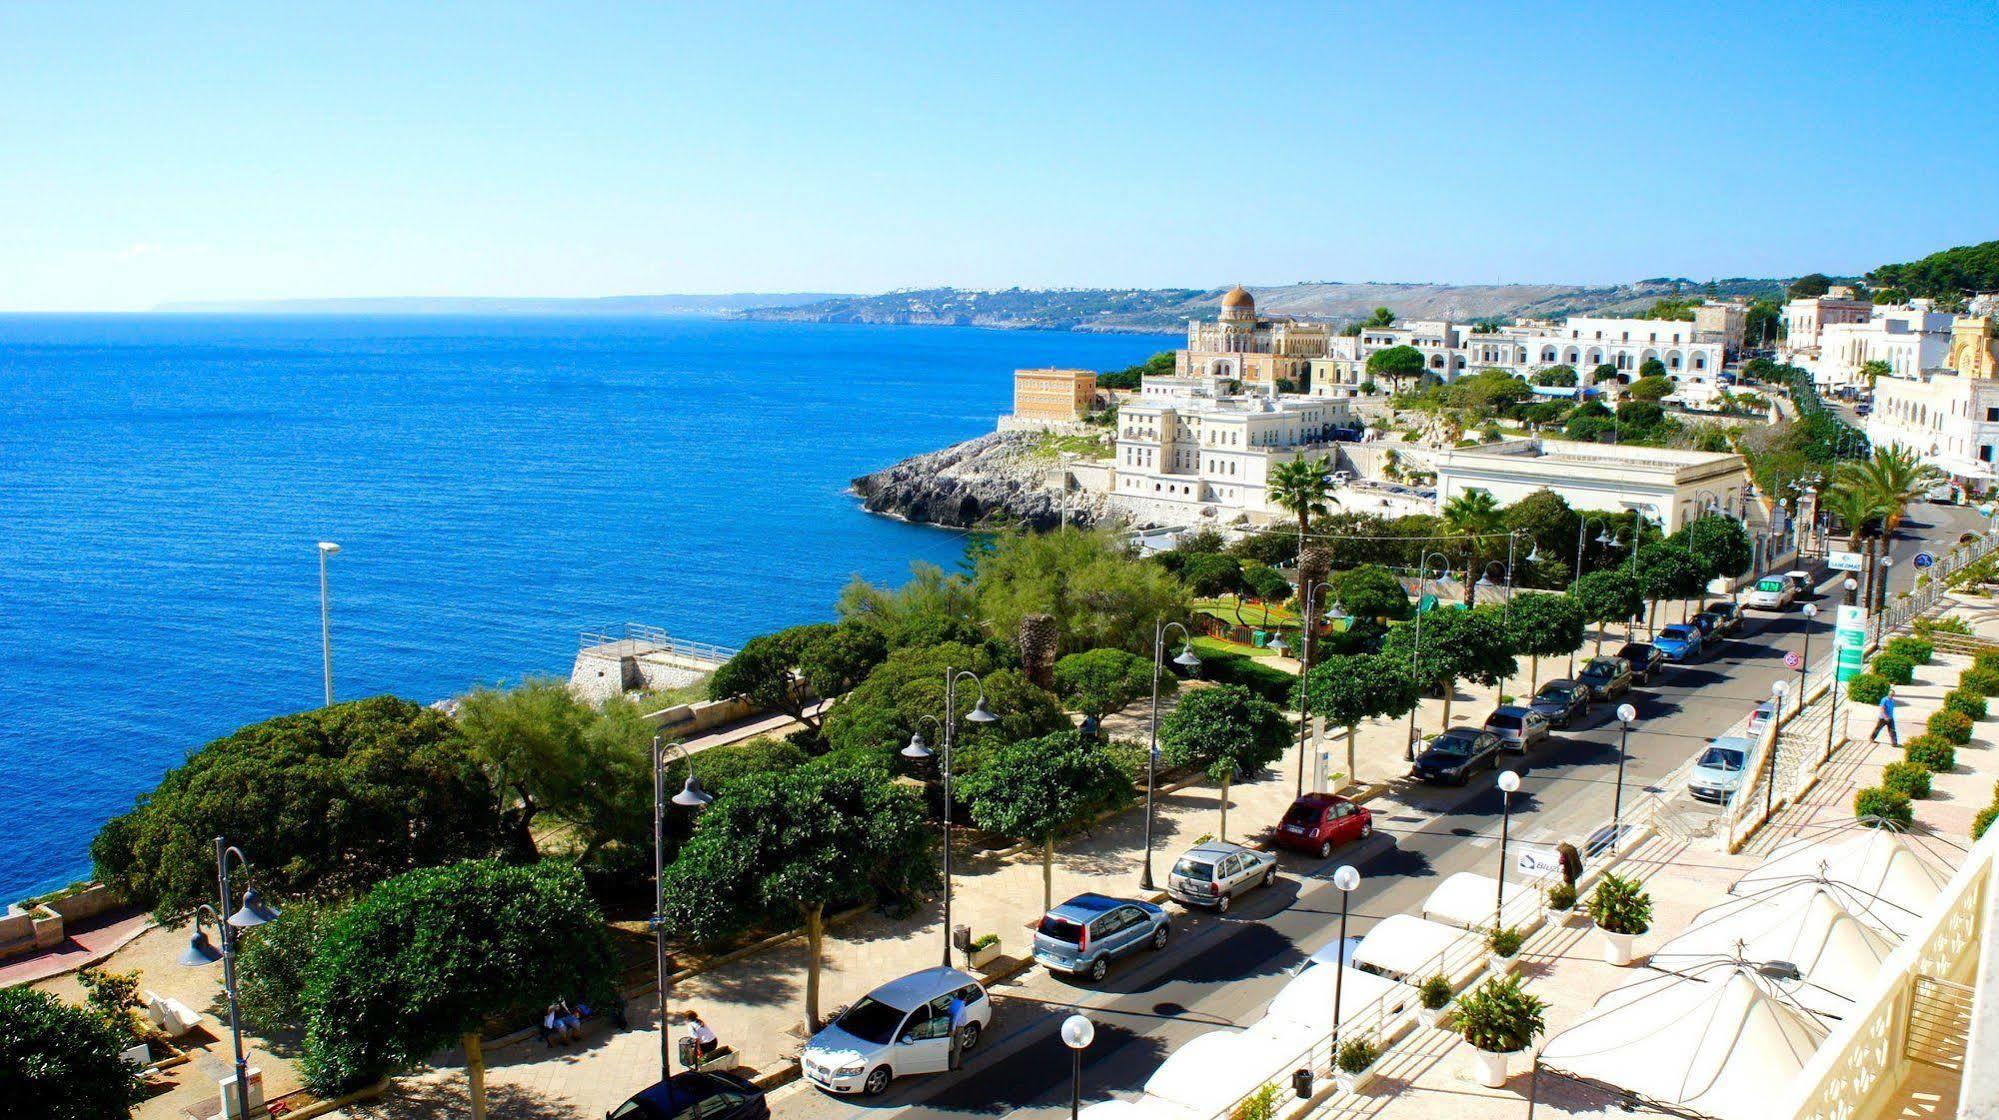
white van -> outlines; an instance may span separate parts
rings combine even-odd
[[[1788,608],[1795,600],[1797,592],[1794,583],[1785,577],[1768,576],[1758,580],[1744,600],[1744,607],[1771,610],[1782,610]]]

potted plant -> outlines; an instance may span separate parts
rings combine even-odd
[[[1439,1025],[1452,1001],[1454,994],[1449,979],[1440,973],[1432,975],[1422,983],[1419,989],[1419,1022],[1426,1027],[1435,1027]]]
[[[1606,872],[1588,900],[1588,912],[1604,939],[1604,961],[1615,966],[1627,966],[1634,960],[1634,939],[1648,931],[1652,905],[1649,895],[1634,880]]]
[[[1000,937],[994,933],[986,933],[974,939],[970,945],[969,962],[972,968],[984,968],[1001,955]]]
[[[1493,1089],[1503,1086],[1508,1076],[1511,1055],[1526,1051],[1544,1030],[1546,1003],[1523,991],[1519,976],[1490,977],[1477,987],[1459,997],[1457,1004],[1458,1030],[1474,1050],[1475,1074],[1480,1084]]]
[[[1566,924],[1576,913],[1575,908],[1578,896],[1575,886],[1565,881],[1553,883],[1546,891],[1544,909],[1547,918],[1551,923]]]
[[[1380,1049],[1370,1038],[1362,1037],[1348,1040],[1340,1044],[1335,1065],[1335,1078],[1342,1090],[1349,1093],[1357,1093],[1365,1089],[1373,1078],[1372,1066],[1380,1055]]]
[[[1516,927],[1495,927],[1488,931],[1486,942],[1488,950],[1488,969],[1496,974],[1505,973],[1524,942],[1524,936]]]

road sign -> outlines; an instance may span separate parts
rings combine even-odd
[[[1833,550],[1828,553],[1828,565],[1833,571],[1858,572],[1862,570],[1863,562],[1861,554],[1856,551]]]
[[[1792,671],[1797,671],[1803,667],[1803,658],[1797,651],[1787,651],[1784,655],[1783,660],[1786,667]]]
[[[1867,615],[1865,609],[1853,604],[1841,604],[1838,608],[1835,641],[1837,656],[1837,680],[1843,683],[1862,673],[1866,637]]]
[[[1935,562],[1935,558],[1928,552],[1919,552],[1913,559],[1914,566],[1918,569],[1926,569],[1932,566]]]

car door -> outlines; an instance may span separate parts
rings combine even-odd
[[[1111,959],[1123,954],[1128,936],[1127,908],[1120,907],[1107,912],[1092,923],[1092,944],[1100,947],[1102,953]]]
[[[1481,736],[1477,748],[1486,764],[1496,770],[1499,763],[1500,743],[1497,737],[1488,733]]]
[[[1361,821],[1357,808],[1349,802],[1337,802],[1330,808],[1333,821],[1331,829],[1331,838],[1338,842],[1344,843],[1358,839]]]
[[[1247,857],[1240,853],[1236,853],[1225,858],[1219,870],[1226,882],[1226,892],[1232,895],[1241,893],[1246,877]]]
[[[1149,924],[1143,912],[1134,907],[1126,906],[1117,911],[1120,923],[1117,935],[1119,942],[1118,954],[1125,955],[1144,945],[1150,934]]]
[[[949,1067],[950,1025],[948,1015],[934,1010],[928,1003],[911,1013],[899,1034],[891,1064],[896,1075],[942,1072]]]

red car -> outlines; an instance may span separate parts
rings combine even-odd
[[[1285,814],[1277,830],[1275,839],[1280,846],[1315,854],[1321,859],[1329,857],[1334,847],[1347,842],[1363,839],[1372,834],[1372,812],[1342,796],[1325,793],[1309,793],[1296,800]]]

